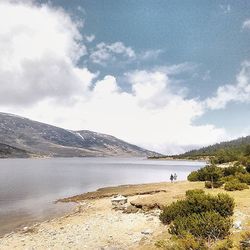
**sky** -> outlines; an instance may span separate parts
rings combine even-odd
[[[72,130],[86,129],[98,132],[110,134],[134,144],[166,154],[173,154],[250,134],[250,0],[213,0],[209,1],[191,0],[187,1],[175,0],[49,0],[0,0],[0,112],[11,113]]]

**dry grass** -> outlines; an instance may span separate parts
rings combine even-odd
[[[250,232],[250,189],[245,190],[241,191],[234,191],[232,192],[226,191],[222,188],[214,189],[204,189],[204,182],[184,182],[182,183],[176,183],[168,188],[169,193],[161,193],[153,195],[142,197],[137,198],[133,203],[144,206],[152,206],[152,203],[156,203],[160,205],[160,206],[172,203],[174,201],[181,198],[184,198],[186,190],[200,188],[198,189],[203,189],[207,193],[211,193],[209,194],[215,195],[219,193],[226,193],[233,197],[235,201],[236,207],[235,205],[234,221],[242,221],[243,230],[237,230],[233,229],[231,237],[234,243],[234,250],[239,249],[239,242],[242,236],[246,232]],[[155,237],[155,241],[160,240],[166,240],[170,239],[170,235],[168,234],[166,228],[166,232],[165,232],[156,238]],[[137,249],[144,250],[152,250],[156,247],[152,244],[143,245]]]
[[[204,182],[192,182],[183,181],[183,182],[171,183],[167,182],[135,185],[125,185],[114,187],[101,188],[95,192],[91,192],[60,200],[64,202],[72,201],[77,202],[90,199],[98,199],[106,197],[110,197],[116,194],[120,194],[131,197],[130,201],[132,205],[142,208],[146,210],[157,207],[160,208],[173,202],[179,199],[184,199],[186,190],[195,189],[203,189],[207,193],[213,194],[215,195],[219,193],[227,193],[234,198],[236,203],[234,219],[236,221],[240,220],[243,226],[243,230],[232,230],[232,239],[235,244],[235,249],[239,249],[238,244],[241,238],[242,233],[250,230],[250,189],[239,191],[234,191],[232,192],[226,191],[222,188],[214,189],[204,189]],[[149,242],[141,243],[140,247],[137,246],[137,249],[150,250],[156,248],[154,244],[157,240],[166,240],[170,238],[166,228],[161,234],[154,238]]]
[[[170,183],[166,182],[165,182],[160,183],[141,184],[133,185],[122,185],[114,187],[111,187],[101,188],[96,191],[82,194],[58,200],[58,202],[77,202],[85,200],[96,199],[111,197],[117,194],[120,194],[126,196],[145,195],[149,194],[151,195],[162,192],[162,193],[171,192],[177,188],[178,189],[183,189],[184,186],[187,186],[187,182]]]

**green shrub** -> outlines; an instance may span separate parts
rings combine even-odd
[[[246,167],[246,170],[249,174],[250,172],[250,162],[249,162]]]
[[[189,182],[190,181],[191,182],[200,181],[199,176],[199,175],[198,171],[194,171],[190,173],[187,178]]]
[[[180,237],[184,236],[185,234],[189,233],[198,238],[202,238],[208,240],[215,240],[223,238],[228,235],[231,227],[232,227],[232,222],[230,218],[226,218],[222,216],[218,213],[214,211],[210,211],[204,213],[198,214],[194,213],[188,216],[184,217],[177,217],[170,226],[169,233],[176,235]]]
[[[245,183],[249,185],[250,185],[250,173],[245,174],[239,173],[237,175],[236,173],[236,177],[241,183]]]
[[[226,182],[224,188],[225,190],[230,191],[241,190],[248,189],[249,188],[247,184],[246,183],[242,183],[236,180],[237,181],[234,181]]]
[[[220,178],[220,182],[226,183],[225,182],[235,181],[236,180],[237,181],[238,180],[236,176],[232,175],[231,175],[224,177]]]
[[[239,242],[240,244],[239,249],[244,250],[249,250],[250,234],[250,232],[244,232],[241,236],[241,241]]]
[[[212,188],[218,188],[222,186],[223,184],[223,182],[221,181],[214,182],[212,186],[212,182],[210,181],[206,181],[205,183],[205,187],[209,189]]]
[[[176,248],[174,249],[185,250],[183,249],[188,250],[208,250],[208,248],[205,244],[204,240],[195,238],[192,234],[184,234],[186,235],[182,237],[177,240],[176,241]]]
[[[225,176],[235,175],[237,173],[241,173],[245,174],[246,172],[245,168],[244,167],[240,165],[235,165],[234,163],[234,166],[227,167],[223,169],[224,175]]]
[[[226,216],[224,217],[231,216],[233,213],[234,205],[234,201],[229,195],[225,194],[218,194],[217,196],[213,196],[208,194],[204,194],[201,190],[194,190],[190,191],[187,191],[187,195],[185,200],[180,200],[173,203],[165,207],[160,215],[160,220],[165,224],[169,224],[178,216],[184,217],[189,215],[193,213],[203,213],[209,211],[213,211],[218,212],[222,216]]]
[[[228,250],[233,248],[234,247],[233,242],[232,240],[228,238],[229,239],[222,240],[216,243],[216,245],[212,248],[215,250]]]
[[[246,170],[249,174],[250,172],[250,157],[246,162],[245,164]]]
[[[212,204],[213,210],[217,212],[222,216],[224,217],[228,217],[233,215],[233,212],[235,205],[234,199],[227,194],[220,193],[216,196],[212,196],[211,202]]]
[[[237,167],[241,165],[242,164],[238,161],[237,161],[232,165],[235,167]]]
[[[211,181],[206,181],[205,183],[205,187],[209,189],[213,188],[212,187],[212,185]]]
[[[188,176],[188,180],[191,181],[211,181],[212,183],[217,182],[222,176],[223,178],[223,169],[215,166],[216,165],[209,165],[196,171],[191,172]]]
[[[158,248],[165,250],[206,250],[210,249],[206,246],[206,242],[204,240],[195,238],[193,235],[189,234],[185,234],[185,236],[180,237],[182,238],[175,237],[171,237],[171,240],[161,240],[156,242],[155,245]]]
[[[195,189],[191,190],[187,190],[186,192],[186,196],[190,196],[188,197],[196,195],[201,195],[205,194],[204,190],[200,189]]]
[[[159,219],[160,217],[161,222],[165,224],[170,224],[178,215],[181,216],[185,216],[189,214],[187,203],[188,202],[184,201],[181,200],[179,201],[174,202],[168,206],[165,207],[161,213]]]
[[[223,186],[224,183],[223,182],[219,180],[220,181],[218,181],[213,184],[214,186],[214,188],[218,188],[222,186]]]

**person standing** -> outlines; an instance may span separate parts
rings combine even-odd
[[[172,173],[170,176],[171,183],[173,183],[174,177]]]
[[[173,178],[174,176],[174,181],[177,181],[177,174],[175,172],[174,174]]]

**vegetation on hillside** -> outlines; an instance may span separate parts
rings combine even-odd
[[[176,158],[201,159],[202,158],[206,159],[209,158],[216,164],[220,164],[228,162],[238,161],[245,164],[245,163],[250,162],[250,136],[246,136],[248,137],[243,137],[238,139],[227,142],[218,143],[213,145],[196,150],[193,150],[180,155],[172,156]]]
[[[0,143],[0,158],[6,158],[10,157],[17,158],[22,158],[29,157],[31,154],[25,150],[17,148],[18,147],[14,147],[6,144]]]

